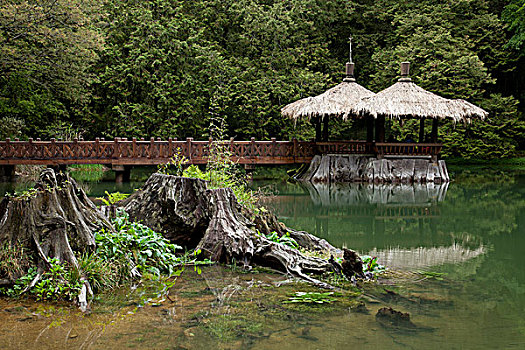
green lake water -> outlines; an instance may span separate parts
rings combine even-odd
[[[215,266],[207,268],[199,275],[189,268],[170,291],[170,300],[159,299],[155,285],[124,288],[100,299],[94,304],[92,315],[81,315],[68,304],[61,305],[23,301],[0,300],[0,348],[62,348],[91,349],[120,348],[183,349],[428,349],[525,349],[525,173],[504,170],[473,169],[451,170],[455,181],[445,185],[378,185],[312,186],[284,183],[255,183],[253,187],[264,187],[275,194],[264,201],[289,227],[314,233],[336,246],[343,246],[374,256],[393,271],[390,278],[359,286],[365,290],[364,307],[355,308],[356,300],[345,295],[330,305],[292,305],[284,303],[292,292],[313,290],[311,286],[288,280],[280,275],[268,273],[245,273],[237,269]],[[386,306],[409,313],[415,328],[386,327],[375,321],[376,310]],[[110,182],[90,183],[85,187],[92,197],[101,196],[106,191],[131,192],[143,182],[137,182],[119,187]],[[3,191],[12,190],[13,184],[3,186]]]

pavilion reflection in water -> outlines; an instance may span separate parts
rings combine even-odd
[[[361,183],[341,184],[322,184],[302,183],[300,189],[296,188],[291,194],[281,193],[270,204],[284,221],[292,227],[308,231],[326,239],[336,246],[348,246],[362,253],[378,256],[382,262],[391,267],[422,268],[447,263],[459,263],[483,254],[486,250],[481,241],[467,232],[457,232],[441,219],[440,206],[446,198],[449,183],[437,184],[433,183],[419,184],[365,184]]]
[[[334,217],[372,217],[376,219],[390,219],[408,218],[413,219],[439,216],[439,209],[436,203],[441,202],[445,199],[449,183],[437,184],[433,183],[421,184],[364,184],[360,183],[342,184],[327,184],[306,182],[299,185],[303,188],[303,193],[290,195],[279,194],[278,216],[291,218],[304,217],[314,217],[320,219]]]

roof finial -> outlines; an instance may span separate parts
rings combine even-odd
[[[350,34],[349,39],[349,63],[353,63],[352,58],[352,37]]]
[[[409,78],[410,62],[402,62],[401,65],[401,78],[397,81],[404,82],[410,82],[411,80],[410,76]]]
[[[354,64],[352,61],[352,37],[350,34],[349,38],[350,42],[349,47],[349,62],[346,63],[346,76],[343,80],[343,81],[348,82],[353,82],[355,81],[354,76]]]

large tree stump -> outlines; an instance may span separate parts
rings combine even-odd
[[[195,247],[200,241],[204,232],[207,228],[210,220],[209,208],[209,194],[204,180],[178,177],[156,173],[149,178],[142,188],[120,203],[130,215],[132,219],[142,221],[153,230],[162,233],[164,237],[180,245],[188,247]]]
[[[95,249],[94,232],[102,228],[113,231],[114,230],[108,221],[98,210],[82,189],[78,187],[75,181],[62,173],[57,174],[51,169],[46,169],[41,173],[40,178],[35,187],[36,191],[21,197],[5,197],[0,203],[0,242],[14,246],[21,246],[30,254],[27,258],[33,261],[38,268],[37,276],[29,286],[34,287],[47,267],[51,258],[56,258],[60,261],[68,263],[74,268],[79,269],[74,252],[87,252]],[[20,276],[0,276],[2,278],[13,281]],[[84,295],[90,289],[87,280],[83,291]]]
[[[242,207],[238,202],[232,190],[227,188],[215,189],[206,189],[206,183],[201,180],[158,174],[153,174],[141,189],[129,197],[121,204],[133,220],[139,220],[151,228],[160,232],[174,243],[200,250],[202,255],[218,262],[241,263],[246,266],[254,264],[275,269],[309,281],[323,287],[330,287],[306,274],[310,273],[321,274],[332,270],[332,266],[327,260],[303,255],[298,250],[269,240],[263,236],[256,233],[256,228],[264,233],[270,230],[283,233],[287,230],[274,219],[265,219],[260,217],[253,221],[249,219]],[[289,231],[298,239],[299,244],[303,244],[311,249],[316,243],[320,243],[317,249],[333,253],[339,251],[323,240],[302,232]],[[183,227],[176,227],[182,223]]]

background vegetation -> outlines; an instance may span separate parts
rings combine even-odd
[[[464,98],[490,111],[488,123],[476,122],[469,126],[446,124],[439,129],[446,144],[444,155],[450,157],[488,158],[517,156],[525,148],[523,103],[525,96],[525,0],[409,0],[401,2],[396,0],[188,0],[8,0],[0,4],[0,117],[0,137],[107,137],[206,137],[211,118],[225,116],[228,127],[227,134],[238,139],[311,138],[314,132],[309,123],[294,124],[280,116],[280,107],[299,98],[320,93],[340,81],[348,53],[348,35],[353,35],[357,80],[376,92],[395,82],[399,63],[406,60],[413,62],[412,74],[416,84],[447,97]],[[363,138],[364,127],[356,122],[332,127],[332,138]],[[408,133],[417,134],[417,125],[390,122],[386,130],[401,138]]]

